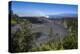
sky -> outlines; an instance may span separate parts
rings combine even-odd
[[[48,3],[37,3],[33,2],[35,3],[29,2],[24,2],[15,1],[11,2],[11,9],[13,12],[14,13],[20,16],[42,16],[53,15],[66,14],[77,14],[78,10],[78,6],[76,5],[70,5],[62,4],[58,4],[52,3],[54,4]]]

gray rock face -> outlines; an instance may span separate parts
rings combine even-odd
[[[45,43],[51,40],[58,41],[62,40],[65,36],[66,36],[67,32],[66,28],[61,24],[54,23],[50,20],[43,18],[38,18],[45,21],[46,21],[46,23],[38,24],[34,24],[32,23],[31,27],[32,33],[34,33],[33,37],[34,35],[33,42],[33,46],[38,46],[43,43]],[[21,27],[18,23],[18,25],[16,25],[13,27],[11,27],[11,32],[14,33],[19,29],[21,29]]]
[[[39,36],[39,38],[36,39],[34,38],[34,41],[33,41],[38,47],[40,44],[45,43],[51,40],[58,41],[62,40],[65,36],[67,34],[67,30],[64,27],[58,24],[39,24],[37,25],[37,24],[32,24],[32,31],[34,33],[40,32],[42,34]],[[51,31],[50,30],[51,29]],[[50,33],[50,32],[52,32]],[[50,35],[49,35],[50,34]]]

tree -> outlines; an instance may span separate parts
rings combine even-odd
[[[63,45],[64,49],[77,49],[78,47],[78,32],[77,34],[78,30],[77,27],[78,29],[78,25],[77,18],[73,18],[71,19],[67,19],[66,21],[68,28],[68,33],[69,33],[63,40]]]
[[[13,26],[16,26],[18,23],[19,27],[18,29],[17,27],[17,31],[13,34],[11,34],[11,52],[23,52],[27,51],[25,52],[29,51],[32,46],[32,39],[33,41],[32,33],[30,27],[30,22],[25,19],[22,19],[15,17],[16,18],[11,20],[15,20],[13,21],[17,22],[17,24]],[[16,19],[17,19],[17,20],[16,21]],[[13,28],[12,27],[12,29],[13,29]]]

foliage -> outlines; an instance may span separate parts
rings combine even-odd
[[[78,44],[77,31],[77,19],[68,19],[64,21],[67,23],[68,29],[67,27],[68,35],[64,37],[62,41],[56,42],[53,41],[55,40],[51,41],[50,41],[46,43],[40,45],[39,47],[34,48],[33,47],[31,51],[43,51],[54,50],[58,50],[71,49],[77,49],[78,48]],[[52,33],[52,29],[50,29],[49,35],[50,37]]]
[[[77,27],[77,19],[76,18],[72,19],[68,19],[64,20],[66,23],[68,28],[67,29],[68,33],[67,37],[66,35],[62,41],[55,42],[54,40],[51,40],[46,43],[39,44],[41,45],[37,47],[36,45],[36,47],[32,47],[33,41],[33,39],[34,37],[30,28],[31,26],[31,22],[30,24],[29,20],[24,19],[26,18],[22,19],[18,16],[16,14],[12,14],[11,17],[11,26],[13,27],[17,25],[19,25],[19,27],[15,33],[11,33],[11,52],[20,52],[35,51],[41,51],[56,50],[71,49],[77,49],[78,45],[77,31],[78,33],[77,29],[78,25]],[[50,29],[49,34],[49,38],[50,36],[51,38],[53,33],[51,32],[53,32],[51,27]],[[40,33],[36,33],[36,37],[37,35],[36,39],[37,38],[39,37]],[[32,22],[35,20],[37,19],[32,19],[34,20],[30,19]],[[37,21],[34,22],[37,23]]]
[[[29,51],[29,50],[32,46],[32,41],[33,37],[32,39],[32,33],[30,27],[29,29],[30,25],[30,22],[26,21],[28,20],[23,19],[19,19],[19,17],[14,17],[16,18],[11,18],[12,21],[11,20],[11,25],[13,26],[11,27],[17,26],[16,25],[19,25],[19,27],[15,33],[13,33],[15,34],[11,33],[11,52],[22,52]],[[14,25],[15,26],[12,25],[12,24],[14,24]],[[14,23],[13,23],[12,22],[16,22]]]
[[[63,43],[63,44],[64,49],[77,49],[78,45],[77,47],[78,41],[77,43],[77,38],[74,33],[72,34],[70,34],[64,38]]]
[[[78,33],[77,35],[78,29],[77,30],[78,26],[77,23],[78,25],[77,20],[77,18],[74,19],[72,19],[66,20],[68,28],[68,33],[69,33],[63,40],[63,45],[64,49],[77,49],[78,47]]]

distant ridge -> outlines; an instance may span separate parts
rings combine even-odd
[[[59,14],[57,15],[49,15],[49,18],[60,18],[71,17],[78,17],[78,14]]]

